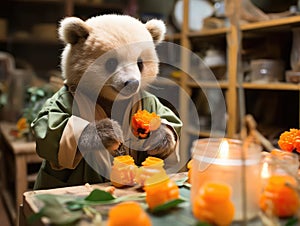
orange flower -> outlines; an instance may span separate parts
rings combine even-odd
[[[233,219],[234,215],[234,206],[230,199],[231,191],[230,187],[224,184],[214,183],[207,183],[201,187],[193,203],[192,210],[194,215],[198,220],[206,222],[221,226],[230,225]]]
[[[137,113],[134,114],[132,118],[132,127],[134,135],[140,138],[147,138],[151,130],[152,131],[157,130],[160,126],[161,122],[160,118],[155,112],[149,113],[148,111],[144,110],[138,110]]]
[[[142,226],[140,225],[147,226],[152,226],[151,221],[149,217],[139,204],[135,202],[129,201],[118,204],[110,209],[108,216],[108,226],[122,226],[126,225],[135,226]]]
[[[23,117],[21,117],[17,122],[17,127],[18,131],[22,131],[28,128],[29,127],[27,121],[27,119]]]
[[[146,185],[144,188],[146,192],[146,201],[150,209],[152,209],[156,207],[172,200],[180,198],[179,197],[179,189],[175,182],[169,178],[161,182],[149,185]]]
[[[287,217],[295,215],[300,207],[299,202],[299,196],[296,190],[287,185],[288,184],[292,186],[296,187],[297,183],[294,178],[287,175],[275,175],[270,177],[264,190],[260,198],[260,207],[264,212],[271,210],[273,214],[279,217]]]
[[[290,129],[290,131],[286,131],[281,134],[279,138],[278,144],[279,146],[282,150],[292,152],[295,148],[296,150],[296,151],[300,153],[300,130],[296,129]]]
[[[134,160],[131,156],[127,155],[123,156],[118,156],[114,158],[114,160],[110,176],[111,183],[116,187],[132,186],[135,182],[134,183],[135,174],[137,167],[134,162]]]

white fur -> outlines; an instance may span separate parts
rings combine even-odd
[[[95,68],[95,80],[90,82],[88,90],[96,90],[102,82],[101,77],[106,78],[104,63],[106,53],[111,53],[111,50],[116,50],[115,56],[120,63],[115,73],[109,81],[111,87],[117,91],[121,89],[127,79],[136,79],[140,81],[142,86],[146,82],[153,80],[158,73],[158,59],[155,48],[155,45],[163,40],[166,29],[162,21],[153,19],[144,24],[138,20],[132,17],[123,15],[114,15],[112,14],[93,17],[85,21],[74,17],[65,18],[61,22],[59,30],[59,37],[67,44],[62,54],[61,65],[63,75],[66,79],[66,83],[71,87],[76,87],[87,69],[96,61],[100,58],[103,62]],[[144,62],[144,68],[142,72],[139,71],[136,62],[141,57]]]

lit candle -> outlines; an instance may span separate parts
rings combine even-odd
[[[268,179],[270,176],[268,163],[266,162],[264,162],[262,166],[261,174],[261,178],[264,180]]]
[[[191,182],[192,186],[191,191],[191,198],[192,202],[203,185],[209,182],[226,184],[232,189],[231,198],[235,208],[234,220],[243,220],[243,192],[242,169],[244,163],[245,165],[246,189],[247,210],[246,217],[249,219],[254,218],[257,214],[259,210],[259,196],[261,189],[259,181],[260,181],[260,171],[261,149],[258,145],[248,145],[247,150],[243,150],[243,146],[241,141],[230,139],[201,139],[193,142],[193,156]],[[244,151],[245,161],[242,160],[242,151]]]

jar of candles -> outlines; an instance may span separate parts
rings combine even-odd
[[[263,153],[262,170],[261,169],[262,188],[259,205],[262,211],[269,215],[278,216],[276,217],[283,218],[290,217],[296,215],[299,209],[300,205],[300,199],[298,187],[299,185],[298,177],[299,163],[299,159],[297,154],[290,152],[283,151],[279,150],[274,150],[270,153]]]
[[[225,190],[229,192],[215,191],[219,194],[230,194],[230,199],[233,203],[234,209],[234,214],[233,221],[239,221],[251,219],[258,215],[259,207],[259,197],[261,189],[260,182],[261,147],[252,143],[244,143],[240,140],[220,138],[208,138],[194,141],[192,148],[192,157],[191,190],[191,199],[192,207],[199,196],[199,192],[208,184],[214,183],[214,188],[222,188],[227,187]],[[228,198],[226,198],[227,202],[228,204]]]

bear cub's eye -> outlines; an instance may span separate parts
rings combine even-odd
[[[142,72],[144,65],[143,66],[143,61],[140,57],[137,61],[137,64],[140,72]]]
[[[118,65],[118,60],[115,58],[110,58],[106,61],[105,66],[105,70],[106,68],[107,72],[112,73],[115,71]]]

